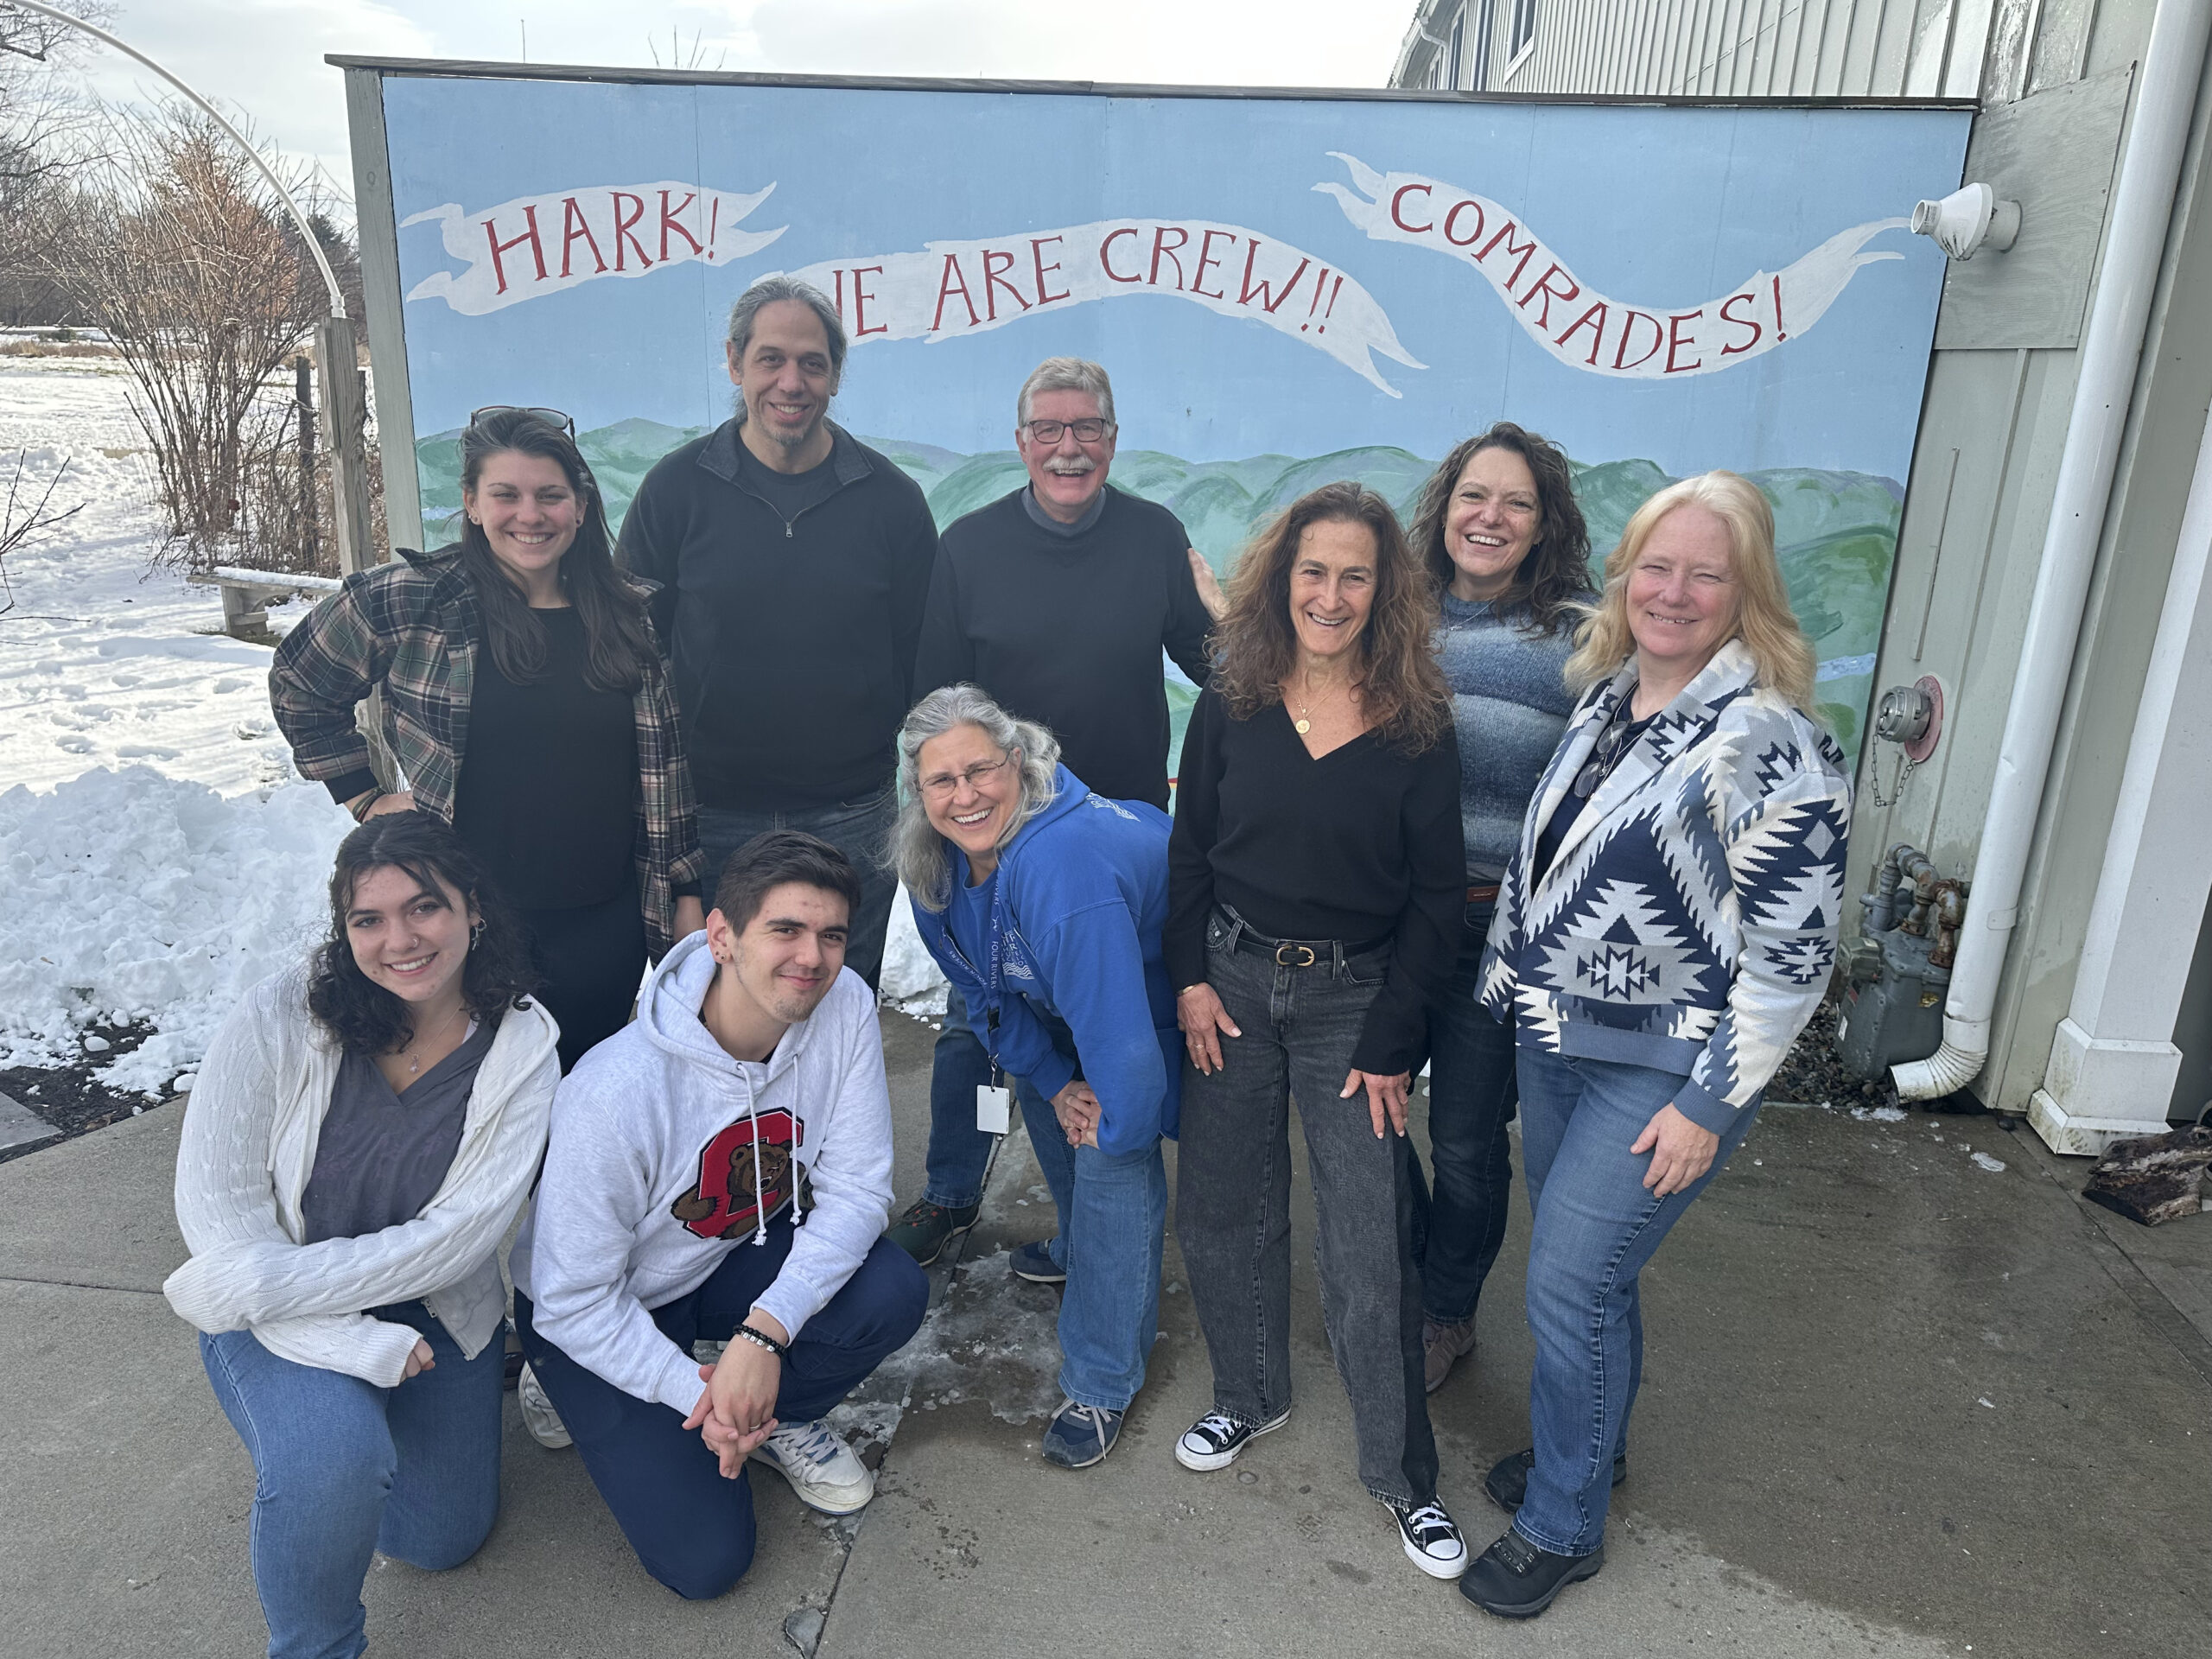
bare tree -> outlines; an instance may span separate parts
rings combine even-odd
[[[0,503],[0,616],[14,609],[16,601],[6,565],[7,557],[82,510],[83,501],[57,511],[52,505],[54,495],[71,464],[67,457],[33,503],[22,489],[28,451],[19,450],[4,501]]]
[[[301,499],[297,480],[266,482],[295,426],[289,376],[279,372],[327,308],[325,291],[303,242],[267,182],[217,125],[186,105],[111,114],[105,127],[107,161],[82,173],[48,265],[60,286],[107,334],[137,383],[130,406],[152,448],[168,532],[168,558],[201,568],[225,562],[285,569],[299,545],[296,525],[283,522]],[[276,159],[296,196],[305,189],[304,170]],[[265,514],[254,511],[257,497],[285,505]]]
[[[43,267],[54,219],[67,197],[60,187],[69,170],[86,161],[95,126],[95,112],[71,77],[92,45],[86,36],[48,17],[0,2],[0,224],[8,227],[0,242],[0,321],[80,322]],[[113,9],[101,0],[75,0],[67,8],[91,22],[105,23]]]
[[[696,30],[693,40],[687,48],[681,41],[679,29],[671,24],[669,56],[662,59],[656,37],[647,35],[648,49],[657,67],[670,69],[719,71],[726,66],[727,48],[715,48],[713,61],[707,61],[709,50],[703,44],[703,29]]]

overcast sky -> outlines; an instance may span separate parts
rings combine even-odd
[[[321,61],[326,54],[518,60],[524,55],[538,63],[640,66],[674,62],[695,67],[753,72],[1003,77],[1203,84],[1381,86],[1414,11],[1409,0],[121,0],[113,30],[207,94],[249,114],[257,128],[295,155],[319,159],[351,190],[340,75]],[[100,73],[102,90],[125,95],[149,78],[129,64]]]

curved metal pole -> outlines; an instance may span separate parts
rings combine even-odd
[[[43,0],[0,0],[1,4],[41,15],[92,36],[157,73],[223,129],[265,177],[296,223],[309,251],[327,286],[333,317],[346,318],[347,314],[340,285],[321,248],[311,221],[295,200],[284,183],[264,157],[213,104],[170,71],[143,53],[94,24],[61,10]]]

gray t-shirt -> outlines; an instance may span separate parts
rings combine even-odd
[[[307,1243],[372,1234],[416,1218],[441,1185],[457,1151],[475,1076],[496,1035],[493,1027],[480,1023],[454,1051],[410,1084],[404,1093],[395,1092],[370,1056],[348,1052],[342,1056],[329,1107],[321,1128],[315,1163],[302,1199]]]
[[[1026,512],[1032,523],[1050,532],[1069,539],[1085,534],[1094,528],[1103,515],[1108,498],[1103,487],[1075,522],[1065,523],[1048,515],[1036,498],[1034,486],[1022,490],[1021,501]]]

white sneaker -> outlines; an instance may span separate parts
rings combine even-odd
[[[571,1446],[572,1439],[528,1362],[524,1363],[518,1375],[517,1387],[518,1401],[525,1426],[534,1440],[549,1449],[561,1449]]]
[[[1408,1500],[1380,1500],[1396,1521],[1406,1555],[1424,1573],[1437,1579],[1457,1579],[1467,1569],[1468,1559],[1464,1540],[1458,1527],[1440,1504],[1433,1500],[1418,1506]]]
[[[1173,1449],[1174,1457],[1183,1466],[1199,1471],[1210,1471],[1226,1467],[1236,1459],[1253,1439],[1277,1429],[1288,1421],[1288,1408],[1269,1421],[1256,1425],[1243,1424],[1217,1411],[1209,1411],[1179,1438]]]
[[[874,1496],[874,1477],[823,1420],[811,1422],[781,1426],[750,1454],[750,1460],[762,1462],[783,1475],[803,1503],[821,1512],[835,1515],[849,1514],[864,1507]]]

